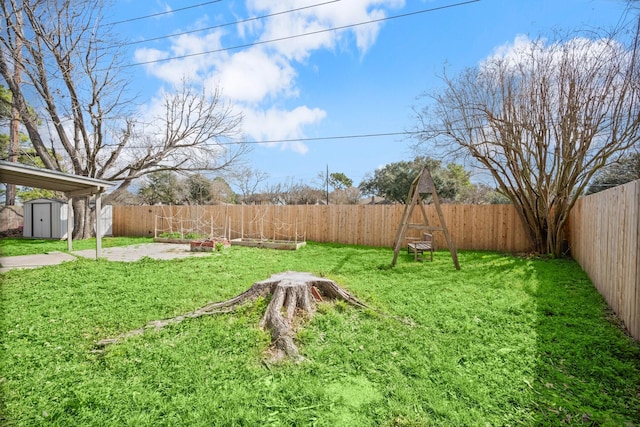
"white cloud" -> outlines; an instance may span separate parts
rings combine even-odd
[[[269,56],[261,49],[254,47],[247,50],[234,54],[226,61],[220,64],[217,71],[214,75],[215,79],[223,89],[226,97],[234,101],[253,103],[262,101],[269,97],[274,98],[280,94],[288,97],[298,95],[293,88],[296,71],[289,62],[276,55]]]
[[[152,62],[146,65],[147,72],[165,82],[170,83],[175,86],[180,84],[184,80],[192,83],[203,79],[205,74],[220,63],[224,62],[228,55],[224,52],[203,55],[199,53],[218,50],[222,48],[221,39],[223,32],[215,31],[200,37],[195,34],[182,35],[171,39],[171,45],[169,50],[164,50],[145,48],[137,49],[134,54],[135,62],[146,62],[164,60],[159,62]],[[184,57],[177,59],[167,59],[174,57]]]
[[[164,10],[166,12],[172,12],[173,10],[169,4],[167,3],[157,2]]]
[[[404,6],[404,0],[356,0],[340,1],[314,7],[304,8],[318,3],[313,1],[287,0],[276,2],[269,0],[247,0],[247,7],[252,17],[303,8],[292,13],[279,14],[268,19],[253,21],[236,26],[234,35],[216,31],[204,34],[194,33],[170,39],[170,46],[166,49],[137,49],[134,58],[139,62],[154,61],[179,56],[189,56],[185,58],[150,63],[146,67],[148,73],[175,86],[185,81],[211,87],[217,84],[221,87],[225,98],[236,106],[244,115],[243,128],[246,133],[257,140],[292,139],[304,137],[304,127],[321,121],[327,116],[326,111],[301,105],[288,110],[277,107],[285,100],[295,99],[303,89],[297,85],[297,67],[304,63],[315,51],[347,47],[355,42],[355,46],[362,56],[374,44],[382,24],[378,23],[354,26],[333,31],[324,31],[386,17],[387,10]],[[238,51],[222,51],[212,54],[196,55],[203,52],[219,50],[226,46],[221,40],[228,35],[230,39],[262,42],[277,39],[287,39],[280,42],[257,44]],[[277,145],[302,154],[307,153],[308,147],[300,142]],[[311,36],[291,37],[311,32],[318,32]],[[204,25],[200,22],[193,25]]]
[[[270,108],[265,111],[260,110],[246,109],[244,113],[243,130],[250,136],[256,140],[260,141],[271,140],[304,138],[303,126],[320,122],[326,116],[326,112],[320,109],[316,108],[311,109],[305,106],[301,106],[291,110],[284,110],[276,108]],[[292,142],[272,143],[271,146],[278,146],[284,149],[290,149],[301,154],[305,154],[308,150],[307,146],[300,141]]]
[[[381,27],[381,22],[354,26],[338,30],[328,31],[334,28],[339,28],[383,18],[387,15],[384,9],[404,7],[404,0],[348,0],[303,9],[293,13],[281,14],[269,19],[261,29],[260,40],[271,40],[285,38],[302,34],[320,32],[314,35],[290,38],[282,42],[274,43],[271,48],[292,60],[303,61],[315,50],[322,49],[332,49],[342,39],[350,34],[355,36],[357,49],[363,54],[369,49],[375,40]],[[318,3],[302,2],[295,0],[290,0],[275,2],[268,0],[248,0],[248,8],[256,14],[269,14],[301,8]]]

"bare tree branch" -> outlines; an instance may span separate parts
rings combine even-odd
[[[165,94],[161,107],[163,111],[146,123],[133,112],[135,105],[128,96],[127,79],[119,65],[119,44],[110,33],[110,25],[101,25],[102,0],[5,0],[1,6],[2,14],[0,30],[0,74],[7,83],[33,146],[47,168],[69,171],[79,175],[109,180],[119,181],[119,189],[126,189],[132,181],[154,171],[207,171],[224,169],[238,161],[248,150],[246,144],[229,144],[239,131],[242,117],[234,113],[229,105],[223,103],[219,89],[209,94],[184,85],[175,92]],[[92,217],[87,203],[80,201],[74,207],[74,237],[88,237],[92,232]],[[15,80],[12,73],[13,63],[22,63],[23,85]],[[29,113],[28,104],[37,109],[39,117]]]
[[[500,188],[513,202],[529,232],[533,250],[561,256],[563,233],[569,211],[597,171],[638,144],[640,140],[640,75],[638,71],[638,28],[627,46],[609,35],[596,39],[576,37],[567,41],[521,40],[507,53],[492,56],[478,67],[468,69],[455,77],[444,76],[445,90],[432,96],[433,105],[417,113],[421,133],[417,148],[448,146],[453,154],[465,153],[489,171]]]

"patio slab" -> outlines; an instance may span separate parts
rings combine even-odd
[[[194,256],[211,256],[211,253],[203,252],[191,252],[188,244],[149,243],[122,247],[102,248],[102,258],[106,258],[110,261],[131,262],[135,262],[145,257],[156,259],[172,259],[189,257]],[[74,251],[70,254],[61,252],[53,252],[42,254],[7,257],[0,257],[0,274],[12,269],[19,268],[36,268],[49,265],[55,265],[63,262],[76,260],[79,257],[95,259],[95,249],[88,249],[86,250]]]
[[[102,248],[102,257],[111,261],[134,262],[139,260],[144,257],[156,259],[170,259],[183,258],[193,256],[211,256],[211,253],[195,252],[191,252],[189,244],[150,243],[149,243],[143,244],[127,246],[107,248]],[[73,251],[72,254],[86,258],[95,258],[95,249],[86,249],[88,250]]]
[[[6,257],[0,257],[0,274],[16,268],[22,269],[35,268],[51,265],[54,265],[69,261],[76,261],[76,257],[67,253],[59,252],[49,252],[49,253],[29,255]]]

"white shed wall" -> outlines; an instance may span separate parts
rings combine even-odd
[[[50,199],[35,199],[24,204],[24,218],[23,237],[29,237],[42,238],[63,239],[67,238],[67,230],[68,207],[66,202]],[[50,236],[44,236],[38,235],[38,228],[34,229],[33,225],[34,217],[34,205],[38,205],[35,210],[39,210],[46,203],[50,208]],[[108,205],[102,207],[101,220],[102,236],[112,236],[112,206]],[[73,212],[71,212],[70,225],[72,229],[73,226]]]
[[[66,204],[60,201],[51,199],[35,199],[24,204],[24,220],[23,237],[45,238],[60,239],[66,237],[66,212],[67,208]],[[34,227],[34,221],[40,221],[38,227]],[[36,214],[37,218],[34,217],[34,211]],[[43,222],[48,222],[48,224],[43,224]],[[65,222],[63,226],[62,221]]]

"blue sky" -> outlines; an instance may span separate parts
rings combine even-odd
[[[219,52],[129,67],[132,83],[140,95],[138,101],[151,107],[154,96],[185,78],[197,85],[220,85],[226,100],[244,115],[243,132],[246,141],[296,140],[255,145],[248,159],[252,167],[268,173],[270,183],[289,181],[316,183],[318,174],[328,166],[331,172],[344,172],[357,185],[365,175],[388,163],[412,158],[411,141],[404,136],[390,136],[301,141],[310,138],[397,133],[411,130],[415,124],[411,106],[424,102],[416,98],[425,91],[437,89],[440,84],[438,76],[445,67],[451,73],[477,64],[500,48],[513,44],[518,36],[536,37],[574,30],[616,26],[627,3],[621,0],[485,0],[373,23],[270,43],[255,43],[452,5],[457,1],[429,0],[283,0],[222,0],[182,11],[177,9],[204,3],[206,0],[117,0],[104,19],[111,22],[157,14],[153,17],[117,24],[114,28],[125,39],[137,43],[128,46],[125,62],[136,63],[215,50]],[[210,27],[301,8],[299,11],[149,42],[152,38]],[[224,50],[242,44],[245,48]]]

